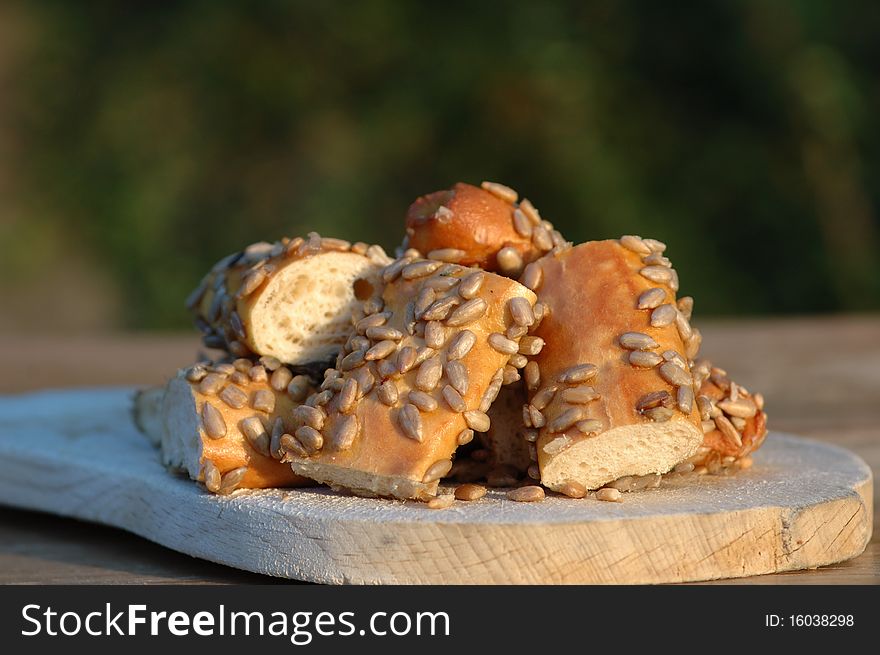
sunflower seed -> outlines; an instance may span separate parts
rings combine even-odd
[[[676,311],[675,323],[682,340],[687,341],[692,337],[693,331],[687,319],[680,313]]]
[[[703,395],[697,395],[696,400],[698,410],[701,416],[701,419],[705,421],[710,419],[712,407],[712,402],[707,396]]]
[[[739,386],[735,382],[731,381],[730,388],[728,392],[729,400],[736,401],[739,399]]]
[[[576,429],[583,434],[588,435],[595,435],[602,431],[602,422],[598,419],[585,419],[578,421],[575,425]]]
[[[445,385],[442,390],[442,394],[448,406],[454,411],[460,413],[464,412],[467,408],[466,404],[461,395],[450,385]],[[409,397],[412,398],[412,391]]]
[[[758,410],[759,411],[763,411],[765,401],[763,395],[760,393],[755,393],[752,398]]]
[[[218,395],[223,402],[230,407],[236,409],[241,409],[247,404],[248,398],[247,394],[239,388],[232,385],[229,385],[222,390]]]
[[[432,391],[438,384],[443,372],[443,367],[439,357],[435,356],[424,361],[419,367],[414,385],[419,389],[426,392]]]
[[[511,188],[505,185],[499,183],[487,181],[483,181],[481,184],[481,188],[504,201],[511,204],[516,202],[518,198],[517,192]]]
[[[294,419],[316,430],[320,430],[323,428],[325,419],[325,412],[317,407],[306,405],[300,405],[293,410],[292,415]]]
[[[553,439],[544,445],[542,449],[545,453],[554,456],[562,452],[571,446],[573,442],[568,436],[562,436]]]
[[[246,372],[251,381],[260,383],[268,381],[269,377],[265,368],[261,365],[254,365]],[[286,386],[286,384],[277,390],[283,391]]]
[[[717,407],[730,416],[746,419],[754,417],[757,413],[758,409],[756,404],[749,398],[741,397],[736,400],[722,400],[717,403]]]
[[[520,208],[516,208],[513,213],[513,222],[514,230],[521,236],[527,239],[531,237],[533,227],[532,223],[526,215]]]
[[[652,311],[650,321],[651,327],[664,327],[670,325],[675,321],[678,314],[677,309],[670,304],[663,304]]]
[[[286,461],[285,455],[292,453],[295,457],[304,458],[309,456],[309,452],[305,448],[293,435],[285,433],[281,436],[279,441],[282,454],[281,461]]]
[[[269,413],[273,412],[275,407],[275,397],[273,393],[266,389],[260,389],[255,392],[252,399],[252,408],[258,411]]]
[[[717,428],[713,420],[701,420],[701,427],[704,434],[710,433],[716,430]]]
[[[243,277],[241,285],[235,294],[239,298],[244,298],[252,294],[262,285],[266,278],[266,273],[261,267],[253,270]]]
[[[464,258],[466,254],[464,250],[453,248],[444,248],[442,249],[436,249],[428,252],[427,257],[432,260],[455,263],[460,261]]]
[[[519,381],[521,377],[518,370],[514,367],[508,364],[503,367],[502,386],[507,386],[514,383]]]
[[[341,354],[344,355],[348,353],[361,350],[365,351],[371,347],[371,343],[369,339],[364,336],[358,335],[352,335],[346,343],[344,350]]]
[[[460,304],[460,299],[455,296],[446,296],[434,302],[422,313],[421,318],[426,321],[443,320],[447,318],[454,307]]]
[[[357,382],[356,399],[360,399],[371,391],[375,384],[376,380],[373,374],[368,367],[363,367],[358,369],[351,374],[351,379]]]
[[[423,428],[420,414],[417,407],[412,404],[405,404],[398,412],[398,422],[405,436],[419,442],[423,442]]]
[[[475,298],[479,292],[485,279],[485,274],[481,271],[476,271],[463,278],[458,287],[458,293],[463,299],[468,300]]]
[[[438,405],[437,400],[427,393],[417,390],[411,390],[408,394],[408,402],[415,405],[421,412],[431,412],[437,409]]]
[[[506,338],[503,334],[497,333],[491,333],[488,338],[488,342],[491,348],[496,351],[503,354],[510,355],[517,353],[519,346],[515,341]]]
[[[408,280],[415,279],[426,276],[434,272],[440,267],[441,263],[436,261],[422,260],[407,265],[403,268],[401,274],[404,280]]]
[[[365,362],[365,358],[366,350],[356,350],[343,357],[339,365],[339,369],[342,371],[348,371],[363,365]]]
[[[677,307],[687,320],[691,320],[694,303],[693,298],[689,296],[683,296],[677,300]]]
[[[583,382],[593,379],[598,373],[598,368],[596,365],[587,363],[571,367],[563,371],[557,378],[558,382],[571,384]]]
[[[568,497],[577,499],[584,498],[587,492],[586,487],[581,483],[574,481],[568,481],[560,485],[557,491],[560,493]]]
[[[458,360],[467,355],[476,343],[476,336],[471,330],[462,330],[451,340],[447,349],[447,360]]]
[[[540,383],[540,370],[538,364],[533,361],[529,361],[523,370],[523,373],[527,388],[529,391],[536,389]]]
[[[489,429],[491,424],[490,419],[485,412],[475,410],[471,410],[463,413],[464,418],[466,423],[469,428],[477,432],[485,432]]]
[[[208,395],[215,395],[225,383],[227,379],[223,375],[216,373],[209,373],[201,380],[198,386],[198,391],[203,394]]]
[[[239,371],[235,371],[229,378],[232,383],[241,386],[247,386],[249,382],[249,377],[245,374]]]
[[[442,494],[432,498],[425,504],[429,509],[438,510],[446,509],[452,506],[454,503],[455,498],[453,494]]]
[[[370,327],[366,331],[366,336],[368,339],[382,341],[400,341],[404,335],[397,329],[385,326]]]
[[[556,433],[563,432],[584,418],[583,413],[583,409],[579,408],[571,408],[564,411],[549,422],[547,428],[550,433]]]
[[[337,423],[330,439],[330,445],[333,450],[338,451],[348,450],[353,444],[359,433],[360,428],[356,415],[352,414],[344,417]]]
[[[304,375],[296,375],[287,386],[287,392],[288,394],[294,402],[300,402],[305,399],[309,392],[311,384],[309,378]]]
[[[366,330],[371,327],[378,327],[384,325],[391,316],[391,312],[381,312],[379,313],[372,314],[358,321],[355,326],[355,330],[357,334],[365,334]]]
[[[496,253],[496,261],[498,266],[498,270],[504,275],[512,277],[518,277],[522,270],[524,263],[521,255],[514,247],[504,247]]]
[[[283,421],[280,417],[277,417],[273,423],[270,435],[270,443],[269,448],[270,454],[273,459],[280,460],[284,454],[281,445],[281,438],[285,433],[285,427]]]
[[[348,378],[342,385],[337,398],[337,410],[343,414],[348,414],[353,408],[358,396],[359,388],[358,382],[353,378]]]
[[[452,327],[456,327],[468,324],[481,318],[486,312],[488,305],[486,301],[482,298],[477,297],[469,300],[460,306],[456,308],[446,320],[446,324]]]
[[[212,460],[206,459],[204,463],[204,480],[207,490],[213,493],[217,493],[221,486],[221,474]]]
[[[591,386],[582,386],[578,387],[568,388],[562,391],[561,397],[563,401],[572,404],[586,404],[600,398],[600,394]]]
[[[227,432],[227,426],[221,412],[208,402],[203,403],[201,414],[202,422],[207,436],[213,439],[218,439],[226,436]]]
[[[218,334],[207,334],[202,337],[202,343],[206,348],[215,349],[225,349],[227,346],[225,338]]]
[[[631,351],[628,358],[631,365],[640,368],[652,368],[662,362],[663,358],[659,355],[650,351]]]
[[[737,430],[737,431],[741,433],[747,427],[747,423],[746,419],[740,417],[734,416],[730,416],[729,419],[734,426]]]
[[[185,376],[188,381],[192,383],[197,383],[204,379],[208,373],[203,365],[197,364],[187,370]]]
[[[518,352],[523,355],[534,356],[539,354],[542,350],[545,344],[544,340],[542,338],[534,336],[526,336],[521,339],[518,349]]]
[[[532,406],[539,410],[543,410],[552,400],[558,388],[555,384],[550,386],[543,388],[534,395],[531,401]]]
[[[452,388],[462,396],[466,395],[469,385],[469,376],[467,368],[460,361],[448,361],[445,367],[445,372],[448,380]]]
[[[240,372],[247,373],[250,369],[252,365],[251,360],[243,358],[238,358],[232,362],[232,365],[235,370]]]
[[[401,273],[404,267],[411,263],[412,258],[401,258],[387,266],[382,272],[382,278],[385,283],[393,282]]]
[[[247,337],[243,323],[237,311],[233,311],[229,318],[229,326],[236,338],[241,341],[245,341]]]
[[[620,245],[629,250],[638,254],[645,255],[651,254],[651,250],[641,237],[633,235],[624,235],[619,240]]]
[[[386,358],[397,350],[397,342],[390,340],[384,340],[377,343],[365,352],[362,358],[367,361],[373,361]]]
[[[660,406],[662,407],[655,407],[648,409],[643,412],[645,416],[656,422],[664,422],[669,420],[673,416],[674,412],[671,408]]]
[[[725,438],[734,445],[739,448],[743,446],[740,434],[732,423],[727,418],[722,415],[714,417],[714,423]]]
[[[662,266],[667,268],[671,268],[671,263],[669,259],[660,253],[651,253],[643,258],[642,262],[647,265],[655,265]]]
[[[692,333],[690,337],[685,340],[685,353],[688,358],[693,359],[698,355],[702,340],[702,333],[696,328],[692,328]]]
[[[662,390],[661,391],[651,392],[641,397],[636,404],[636,409],[642,411],[660,406],[670,407],[673,403],[672,398],[668,391]]]
[[[448,474],[452,467],[452,462],[449,460],[440,460],[433,463],[426,471],[422,479],[422,483],[428,484],[442,478]]]
[[[504,373],[502,368],[499,372],[494,375],[483,394],[478,408],[480,412],[488,412],[489,409],[494,401],[496,400],[504,381]]]
[[[527,445],[528,453],[530,461],[534,462],[538,462],[538,455],[536,443],[530,441]]]
[[[505,330],[505,336],[510,339],[517,340],[528,334],[529,327],[514,325]]]
[[[596,491],[596,499],[605,502],[622,502],[622,493],[617,489],[609,487],[605,487]]]
[[[239,424],[240,430],[245,436],[247,440],[254,449],[262,453],[264,446],[267,456],[269,449],[269,438],[265,426],[258,416],[252,416],[241,420]]]
[[[658,369],[661,377],[667,382],[673,385],[680,386],[691,386],[692,380],[690,374],[678,365],[672,362],[664,362]]]
[[[530,326],[534,323],[535,319],[534,313],[531,305],[526,298],[520,296],[509,299],[507,305],[511,318],[516,325],[526,327]]]
[[[628,350],[646,350],[658,347],[657,343],[653,338],[646,334],[638,332],[628,332],[623,334],[619,338],[619,342],[622,347]]]
[[[367,300],[361,305],[365,316],[380,313],[384,308],[384,301],[378,297],[374,297]]]
[[[377,394],[381,402],[389,406],[393,406],[398,402],[399,394],[396,384],[391,380],[387,380],[378,387]]]
[[[678,274],[675,269],[670,269],[671,278],[669,284],[670,289],[674,292],[678,292],[680,285]]]
[[[295,437],[310,456],[323,448],[323,435],[316,429],[307,425],[298,428],[295,432]]]
[[[692,387],[688,385],[683,386],[679,386],[676,392],[676,397],[678,409],[684,414],[688,415],[692,412],[694,403],[694,393]]]
[[[545,493],[542,487],[535,485],[527,485],[508,491],[506,495],[507,499],[516,502],[537,502],[542,501],[545,497]]]
[[[243,466],[229,471],[222,476],[220,486],[216,493],[225,494],[234,491],[243,480],[248,470],[247,466]]]
[[[639,271],[640,275],[653,282],[665,284],[669,284],[672,278],[672,270],[661,266],[646,266]]]
[[[436,293],[431,287],[423,287],[419,292],[414,302],[413,308],[415,319],[420,318],[425,311],[436,299]]]
[[[472,501],[480,499],[487,493],[487,489],[482,485],[470,483],[467,483],[460,485],[455,489],[454,496],[456,499],[464,501]]]
[[[667,247],[665,243],[659,241],[654,239],[647,238],[643,240],[646,245],[650,248],[652,252],[657,252],[661,253],[665,251]]]
[[[474,435],[474,431],[470,429],[463,429],[457,436],[456,441],[458,445],[465,445],[469,443],[473,440]]]
[[[234,373],[236,370],[234,366],[230,363],[226,362],[224,363],[217,364],[211,367],[212,372],[214,372],[224,376],[228,376]]]
[[[543,271],[540,264],[533,262],[526,266],[519,282],[536,293],[541,285],[543,278]]]
[[[647,290],[640,294],[637,303],[637,309],[653,309],[660,306],[664,301],[666,297],[666,292],[663,288],[655,287]]]
[[[542,251],[550,251],[553,247],[553,241],[550,232],[542,225],[536,225],[533,229],[532,238],[532,242],[536,248]]]

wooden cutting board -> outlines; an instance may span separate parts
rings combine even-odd
[[[513,503],[495,490],[476,503],[459,502],[446,511],[428,510],[422,503],[344,497],[325,489],[241,491],[225,498],[209,494],[194,483],[165,471],[157,454],[130,422],[130,389],[52,391],[0,398],[0,499],[1,503],[117,526],[183,553],[255,572],[322,583],[660,583],[735,577],[815,567],[854,558],[864,550],[872,531],[872,473],[865,463],[847,450],[788,435],[771,433],[751,468],[734,476],[705,476],[664,482],[659,489],[627,494],[622,504],[552,497],[535,504]]]

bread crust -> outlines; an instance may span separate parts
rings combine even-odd
[[[289,451],[287,455],[294,472],[359,494],[428,500],[436,494],[438,480],[449,471],[452,456],[469,426],[484,430],[485,413],[500,388],[502,373],[511,356],[490,346],[489,338],[492,333],[504,333],[512,322],[507,304],[513,298],[524,298],[531,307],[536,295],[515,281],[479,270],[408,257],[393,264],[384,271],[388,282],[364,318],[359,320],[334,369],[328,372],[324,398],[318,393],[306,402],[321,406],[322,418],[312,422],[321,435],[322,446],[305,455]],[[448,365],[451,358],[466,369],[468,387],[464,389]],[[431,273],[414,279],[404,279],[419,268],[439,267]],[[478,276],[482,281],[477,290],[463,281]],[[433,284],[451,284],[452,288],[426,291]],[[457,383],[462,392],[454,394],[444,389]],[[429,332],[427,341],[424,331],[440,327],[440,337]],[[469,349],[461,346],[470,341],[465,331],[473,335]],[[382,354],[376,360],[366,353]],[[396,330],[400,338],[384,330]],[[315,436],[306,430],[307,441]],[[427,326],[429,316],[436,325]],[[460,406],[455,410],[447,399]]]
[[[517,204],[515,191],[508,197],[460,181],[451,188],[422,196],[412,203],[406,215],[406,240],[404,246],[415,249],[430,258],[444,251],[460,251],[457,255],[442,254],[437,256],[446,260],[517,278],[523,266],[537,259],[554,247],[564,244],[564,240],[548,221],[542,220],[527,199]],[[518,209],[522,214],[519,232],[513,215]],[[509,250],[499,260],[499,253],[505,249]],[[486,188],[493,189],[492,183],[483,183]]]
[[[315,353],[313,349],[295,349],[296,356],[285,356],[283,349],[271,345],[276,339],[269,332],[279,328],[275,325],[258,327],[255,313],[268,311],[266,307],[288,295],[288,291],[274,284],[288,267],[299,266],[309,278],[302,284],[311,285],[331,274],[324,264],[327,255],[343,255],[363,262],[357,268],[363,272],[356,278],[340,280],[342,284],[350,288],[358,278],[363,278],[367,289],[378,284],[376,277],[379,270],[391,261],[380,247],[323,237],[311,232],[307,237],[285,238],[275,243],[259,242],[223,259],[213,267],[187,301],[188,308],[194,313],[196,326],[202,331],[206,347],[220,349],[238,357],[271,355],[288,364],[303,365],[335,356],[344,338]],[[325,317],[327,325],[347,321],[350,307],[343,305],[337,315]],[[306,311],[298,316],[288,311],[288,320],[314,320],[313,312]],[[355,286],[352,300],[362,291]],[[304,262],[309,263],[307,267],[300,266]]]
[[[163,435],[162,440],[163,460],[167,466],[185,471],[192,479],[204,482],[210,491],[225,493],[235,489],[310,486],[315,482],[293,473],[288,465],[281,462],[277,443],[281,435],[288,432],[290,414],[299,403],[292,398],[286,387],[280,390],[273,388],[271,378],[254,380],[242,375],[235,376],[235,381],[220,368],[206,367],[207,373],[200,381],[191,381],[193,368],[180,370],[166,385],[162,402]],[[234,485],[218,489],[206,477],[214,466],[222,479],[230,472],[245,468]],[[222,426],[224,435],[211,437],[207,422],[212,420]],[[247,438],[249,420],[252,434],[265,431],[265,437]],[[219,384],[205,383],[208,375],[221,377]],[[237,405],[244,401],[241,407],[234,407],[226,401],[227,396]],[[281,421],[282,427],[273,444],[273,435],[280,430],[275,423]],[[209,411],[214,417],[205,417]],[[303,396],[313,387],[308,387]]]
[[[536,432],[536,453],[543,484],[558,491],[566,482],[576,482],[593,489],[623,476],[666,472],[678,462],[692,455],[703,439],[696,407],[684,412],[676,405],[677,387],[662,377],[656,367],[642,368],[629,363],[630,352],[655,352],[660,366],[667,364],[661,353],[678,353],[684,393],[692,392],[693,381],[685,355],[685,343],[675,322],[654,328],[650,322],[651,309],[637,309],[640,296],[649,289],[662,288],[664,304],[675,307],[675,283],[659,283],[642,276],[644,255],[622,247],[617,240],[584,243],[549,255],[536,262],[541,270],[538,298],[548,311],[533,333],[546,341],[543,350],[533,358],[540,372],[540,384],[530,394],[531,409],[525,412]],[[622,345],[621,337],[629,332],[647,336],[651,346],[640,349],[634,347],[643,337],[625,337],[628,347]],[[659,391],[666,406],[645,401]],[[565,374],[581,380],[576,382],[560,382]],[[584,461],[595,450],[600,461]],[[603,452],[604,445],[614,442],[611,452]],[[596,369],[572,369],[589,364]],[[590,399],[590,388],[595,392],[595,399]]]

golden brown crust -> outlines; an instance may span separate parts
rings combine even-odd
[[[683,430],[692,444],[680,459],[690,455],[698,445],[700,420],[692,399],[692,378],[684,353],[686,349],[681,331],[690,328],[674,321],[664,325],[651,326],[654,309],[637,309],[641,295],[650,289],[659,287],[663,304],[674,309],[676,281],[660,282],[647,279],[640,271],[644,270],[643,254],[622,247],[617,240],[586,243],[542,258],[536,265],[540,267],[538,297],[549,313],[533,332],[547,344],[533,360],[537,365],[541,381],[530,394],[530,421],[538,431],[536,449],[543,482],[553,487],[565,482],[548,477],[548,470],[570,456],[569,448],[580,441],[601,439],[616,428],[641,426],[659,434],[670,429]],[[661,372],[676,373],[684,395],[691,395],[682,408],[678,403],[678,386],[665,379]],[[630,361],[631,353],[652,360],[654,366],[636,366]],[[602,464],[591,463],[580,482],[586,482]],[[644,474],[653,471],[619,471],[617,475]],[[646,433],[640,429],[639,442],[644,440]],[[606,482],[618,477],[609,472]],[[561,381],[566,373],[574,380]],[[676,461],[664,462],[670,469]]]
[[[511,355],[493,349],[488,340],[493,333],[504,333],[512,322],[507,306],[511,298],[524,298],[530,307],[536,299],[533,293],[514,281],[475,269],[424,260],[403,259],[387,268],[381,300],[368,300],[366,316],[360,319],[334,370],[328,372],[324,398],[318,393],[307,402],[324,405],[319,416],[303,416],[302,426],[310,424],[321,434],[320,447],[314,448],[315,434],[305,429],[301,453],[287,451],[295,472],[360,493],[409,498],[428,499],[436,493],[438,479],[448,472],[452,455],[469,427],[484,429],[485,413],[500,388],[501,374]],[[460,371],[466,371],[467,388],[462,387]]]
[[[324,275],[319,258],[328,253],[348,253],[372,263],[372,270],[376,272],[390,261],[381,247],[362,243],[352,244],[341,239],[323,238],[311,232],[306,238],[298,237],[291,239],[286,237],[275,243],[261,242],[250,245],[242,251],[229,256],[217,263],[187,300],[187,307],[194,313],[196,326],[202,331],[206,347],[224,350],[238,357],[272,355],[277,353],[266,352],[252,328],[252,314],[260,305],[272,279],[286,268],[304,260],[315,259],[314,275]],[[285,361],[289,364],[307,364],[314,360]]]
[[[517,204],[515,192],[491,183],[484,183],[485,189],[463,183],[456,183],[451,189],[435,192],[418,198],[410,207],[406,215],[407,246],[430,258],[438,258],[516,277],[524,266],[565,241],[548,221],[543,221],[527,199]],[[486,190],[500,188],[507,191],[494,192]]]
[[[221,490],[227,492],[237,488],[262,488],[307,486],[315,483],[293,473],[288,465],[282,463],[278,442],[288,431],[291,412],[299,404],[287,389],[294,376],[284,370],[269,371],[254,362],[246,373],[245,360],[238,360],[239,370],[230,373],[231,365],[209,366],[199,364],[181,371],[167,385],[163,402],[163,415],[166,433],[163,443],[167,461],[187,469],[192,478],[206,483],[210,491],[217,492],[210,479],[210,468],[214,467],[221,478],[238,469],[246,469],[237,474],[239,482]],[[289,386],[296,397],[302,400],[313,387],[300,377]],[[198,434],[191,434],[193,426]]]

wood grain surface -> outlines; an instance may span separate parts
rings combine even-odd
[[[761,390],[767,398],[771,429],[794,432],[844,446],[859,454],[876,471],[880,463],[880,338],[880,317],[847,317],[840,318],[698,323],[705,335],[704,351],[750,389]],[[274,579],[245,573],[180,555],[118,530],[18,510],[4,509],[0,511],[0,583],[84,582],[129,583],[195,582],[228,583],[245,581],[271,583]],[[0,358],[14,374],[0,377],[0,392],[11,393],[42,388],[110,384],[148,384],[161,382],[176,366],[191,359],[198,347],[190,336],[139,336],[135,335],[67,338],[6,335],[0,342]],[[852,561],[812,571],[771,575],[727,581],[766,584],[880,583],[880,549],[876,531],[865,553]]]

